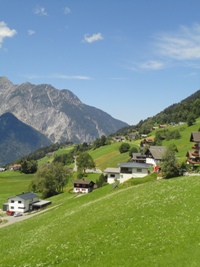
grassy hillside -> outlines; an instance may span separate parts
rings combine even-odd
[[[117,142],[110,145],[104,146],[97,149],[88,151],[90,153],[94,160],[97,168],[103,170],[108,167],[117,167],[118,163],[128,161],[130,158],[128,152],[120,155],[119,148],[122,142]],[[170,131],[179,130],[181,137],[180,139],[173,139],[169,141],[164,140],[161,145],[167,146],[172,143],[176,144],[179,151],[177,155],[181,162],[182,161],[186,160],[186,155],[187,151],[192,149],[192,143],[190,142],[190,138],[191,132],[196,131],[200,128],[200,117],[193,126],[188,127],[186,123],[182,125],[174,126],[169,126],[166,128]],[[54,152],[54,155],[50,156],[46,156],[38,161],[38,164],[41,165],[47,162],[51,162],[54,158],[55,155],[60,155],[69,152],[74,146],[68,146],[58,150]],[[130,146],[135,146],[139,150],[140,143],[143,139],[129,141],[128,140],[124,141],[130,144]],[[156,131],[160,129],[152,131],[148,136],[154,139]]]
[[[174,179],[151,182],[137,186],[122,185],[115,190],[109,185],[93,192],[93,193],[76,198],[67,192],[52,199],[54,208],[27,220],[0,229],[1,240],[0,245],[1,256],[0,263],[1,267],[26,266],[32,267],[39,266],[68,266],[72,267],[83,266],[102,266],[106,267],[115,266],[139,266],[143,267],[174,266],[178,267],[199,266],[199,250],[200,238],[198,234],[200,215],[199,197],[200,193],[200,177],[182,177]]]
[[[22,174],[18,172],[11,171],[8,171],[4,172],[0,172],[0,209],[2,206],[2,204],[6,202],[8,198],[14,195],[19,194],[23,192],[27,192],[31,181],[33,177],[33,175],[28,175]]]
[[[181,177],[173,179],[157,181],[153,180],[144,184],[136,185],[137,179],[132,182],[126,182],[114,190],[112,184],[96,190],[92,194],[77,196],[70,193],[71,183],[65,188],[65,193],[52,198],[51,209],[47,209],[44,213],[39,213],[34,217],[0,229],[0,267],[7,267],[64,266],[76,267],[81,266],[109,267],[114,266],[161,267],[174,266],[179,267],[198,266],[200,258],[199,253],[200,238],[198,234],[200,215],[199,197],[200,193],[200,177]],[[27,190],[33,175],[26,175],[15,172],[8,171],[0,174],[0,203],[4,203],[9,197]],[[128,153],[120,154],[119,150],[120,142],[89,151],[94,159],[97,167],[102,170],[108,167],[117,167],[118,162],[123,162],[129,159]],[[174,142],[179,149],[178,156],[180,160],[184,160],[186,152],[191,149],[192,145],[189,141],[191,132],[200,129],[200,119],[196,124],[190,127],[186,125],[177,126],[181,134],[181,138],[177,140],[163,141],[163,146]],[[53,160],[53,156],[40,159],[39,165]],[[69,152],[72,147],[57,150],[56,155]],[[87,179],[95,180],[100,174],[88,174]],[[131,146],[138,146],[141,140],[129,142]],[[155,131],[151,133],[151,137],[155,136]],[[168,129],[174,130],[174,126]]]
[[[33,176],[26,175],[15,172],[6,172],[4,173],[0,173],[0,205],[5,202],[7,198],[14,194],[22,193],[20,191],[27,191],[31,180]],[[97,168],[103,170],[108,167],[117,167],[118,163],[128,161],[130,157],[128,152],[120,155],[119,148],[122,142],[117,142],[110,145],[104,146],[97,149],[88,151],[94,159]],[[168,130],[172,131],[177,128],[180,131],[181,137],[180,139],[173,139],[169,141],[164,140],[162,145],[168,146],[171,143],[175,143],[179,150],[177,154],[179,160],[182,161],[186,160],[186,155],[187,151],[192,149],[193,144],[189,141],[190,137],[192,131],[197,131],[200,127],[200,117],[193,126],[187,127],[186,124],[174,127],[169,125]],[[46,156],[38,161],[39,166],[48,162],[52,161],[55,155],[60,155],[69,152],[74,146],[68,146],[58,150],[51,156]],[[140,143],[142,139],[134,141],[126,141],[132,146],[139,148]],[[87,178],[95,181],[99,176],[99,174],[89,174]],[[154,138],[155,135],[155,131],[152,131],[150,137]],[[74,180],[76,177],[76,172],[73,176]],[[73,186],[71,180],[69,186]]]

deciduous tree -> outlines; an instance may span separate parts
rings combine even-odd
[[[71,175],[71,173],[69,169],[62,167],[64,166],[60,163],[56,162],[57,163],[53,163],[41,166],[38,170],[36,174],[36,179],[32,180],[31,188],[34,192],[38,192],[42,193],[43,198],[45,198],[53,196],[58,194],[62,192],[64,187],[67,183],[69,178]]]
[[[175,147],[173,146],[169,146],[164,154],[162,158],[161,169],[162,175],[163,173],[164,178],[170,178],[179,176],[179,168],[176,157],[175,152]]]
[[[82,153],[81,153],[77,159],[78,172],[79,171],[80,173],[83,169],[84,173],[87,168],[90,169],[91,169],[95,168],[95,164],[92,157],[89,153],[85,152],[84,152]]]
[[[122,153],[128,152],[130,148],[130,144],[126,143],[122,143],[120,147],[119,148],[119,152]]]
[[[26,174],[28,174],[35,173],[37,170],[38,166],[37,161],[33,160],[24,159],[21,163],[20,171]]]

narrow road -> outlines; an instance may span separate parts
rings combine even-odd
[[[58,206],[59,205],[54,206],[43,210],[41,211],[35,212],[31,214],[26,214],[22,216],[17,217],[11,216],[7,216],[1,217],[2,220],[6,220],[8,222],[2,223],[0,223],[0,228],[2,228],[18,222],[28,219],[32,217],[40,214],[45,212]]]

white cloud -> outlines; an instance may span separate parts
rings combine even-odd
[[[30,36],[35,34],[35,31],[30,29],[28,31],[28,35],[30,35]]]
[[[195,24],[191,27],[181,26],[177,32],[169,33],[161,33],[156,36],[157,43],[156,44],[157,50],[160,55],[176,60],[193,60],[200,59],[200,24]]]
[[[146,69],[157,70],[162,69],[166,66],[165,65],[163,62],[154,60],[150,60],[139,64],[139,68],[142,69]]]
[[[84,41],[90,43],[101,40],[105,39],[104,38],[101,33],[96,33],[98,34],[94,34],[90,36],[88,35],[90,34],[85,34],[84,37]]]
[[[36,15],[47,16],[47,12],[46,12],[44,7],[36,7],[34,11],[34,12]]]
[[[10,29],[5,22],[1,21],[0,22],[0,49],[2,46],[2,44],[5,38],[8,37],[13,37],[16,33],[17,35],[17,31],[13,29]]]
[[[66,15],[70,13],[71,13],[71,11],[69,7],[65,7],[64,10],[64,14],[66,14]]]
[[[78,80],[91,80],[91,78],[87,76],[83,76],[77,75],[72,76],[59,74],[56,74],[51,76],[52,78],[65,79],[70,79],[70,80],[72,79],[75,80],[73,79]]]
[[[70,75],[57,74],[45,75],[44,75],[27,74],[23,76],[29,79],[34,79],[49,78],[58,79],[75,80],[91,80],[93,79],[87,76],[75,75],[70,76]]]

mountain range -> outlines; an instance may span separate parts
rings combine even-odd
[[[59,90],[47,84],[35,85],[27,82],[19,85],[15,85],[5,77],[0,77],[0,165],[2,165],[13,162],[17,159],[23,157],[40,148],[55,143],[71,142],[75,143],[92,142],[103,135],[107,136],[112,133],[128,125],[128,124],[119,120],[115,119],[108,114],[101,110],[87,105],[81,102],[77,96],[67,89]]]
[[[35,85],[27,82],[22,84],[16,85],[14,84],[5,77],[0,77],[0,115],[8,112],[13,114],[17,118],[24,123],[32,127],[43,134],[53,142],[61,142],[70,141],[74,143],[91,142],[104,135],[108,135],[128,125],[128,124],[114,118],[105,112],[94,107],[82,103],[78,97],[70,91],[66,89],[61,90],[55,89],[52,85],[46,84]]]
[[[29,154],[37,149],[42,147],[49,146],[52,142],[44,135],[39,132],[33,128],[25,124],[16,118],[13,114],[9,113],[4,113],[0,118],[0,166],[8,163],[13,162],[17,159]]]

